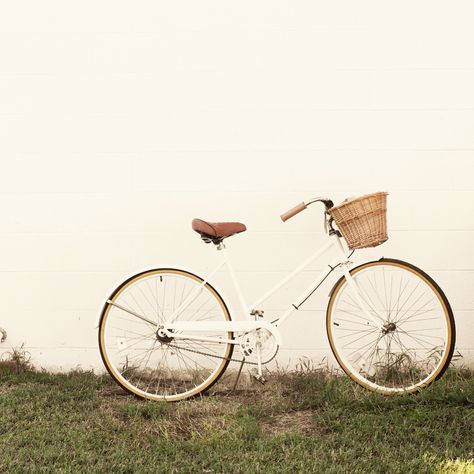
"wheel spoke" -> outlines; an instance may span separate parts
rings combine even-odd
[[[137,276],[121,291],[117,291],[101,320],[100,331],[100,348],[107,366],[113,377],[125,388],[145,398],[169,400],[186,398],[207,389],[222,373],[232,355],[233,345],[225,342],[214,342],[167,338],[156,331],[159,322],[173,314],[194,293],[192,300],[176,316],[176,321],[218,321],[231,320],[222,299],[208,285],[202,286],[201,280],[184,272],[162,270],[164,271],[151,271]],[[214,332],[202,335],[206,337],[222,337],[219,333]],[[147,314],[153,315],[157,322],[148,319]]]
[[[331,297],[330,309],[327,324],[332,349],[343,369],[359,383],[374,390],[388,394],[412,392],[433,381],[449,363],[454,342],[452,317],[448,317],[450,310],[444,303],[445,299],[438,292],[434,284],[427,284],[427,277],[422,275],[414,267],[401,263],[392,263],[388,261],[363,265],[352,272],[362,295],[369,307],[379,318],[383,315],[382,322],[383,326],[382,330],[367,326],[359,307],[352,297],[349,285],[345,281]],[[446,345],[449,339],[452,346]]]

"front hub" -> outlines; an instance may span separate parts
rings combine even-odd
[[[387,334],[393,332],[397,329],[397,325],[396,327],[395,323],[386,323],[388,324],[384,325],[383,330],[382,330],[384,334]]]

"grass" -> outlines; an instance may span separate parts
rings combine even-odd
[[[33,369],[26,359],[24,366],[17,360],[0,362],[0,472],[11,473],[43,472],[184,473],[360,473],[435,472],[474,473],[474,374],[468,371],[452,370],[440,381],[417,396],[387,399],[360,389],[349,380],[319,369],[307,369],[288,374],[274,374],[266,386],[244,382],[235,393],[228,389],[232,384],[231,378],[217,385],[211,395],[200,399],[173,404],[143,402],[121,391],[108,377],[77,371],[64,374],[51,374]]]

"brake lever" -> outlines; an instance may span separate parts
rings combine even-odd
[[[319,197],[317,197],[311,200],[306,203],[307,206],[314,203],[318,202],[322,202],[325,206],[327,211],[328,210],[335,206],[334,205],[333,201],[327,198]]]

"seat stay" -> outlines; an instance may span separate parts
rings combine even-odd
[[[215,269],[209,274],[205,277],[198,287],[193,290],[190,294],[183,302],[170,316],[166,321],[168,323],[174,322],[179,315],[188,308],[191,303],[198,297],[203,289],[209,281],[223,266],[227,264],[227,260],[223,259]]]

